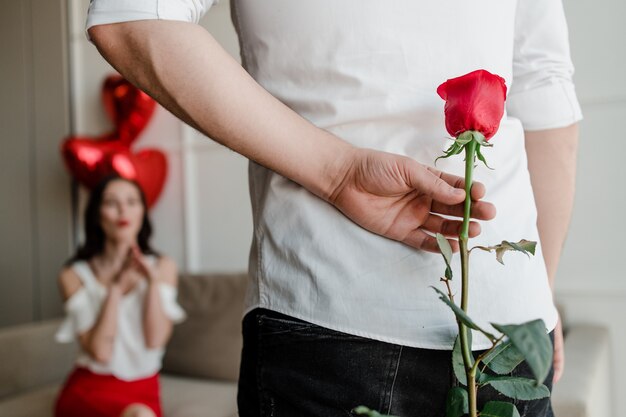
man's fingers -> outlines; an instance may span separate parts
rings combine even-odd
[[[445,204],[452,205],[464,201],[465,197],[465,179],[461,177],[434,169],[430,167],[426,167],[418,164],[418,168],[412,170],[411,181],[411,186],[416,189],[430,196],[434,201]],[[477,182],[473,182],[470,193],[473,200],[479,200],[485,196],[486,190],[484,184]]]
[[[439,247],[437,243],[436,238],[428,234],[420,229],[416,229],[409,233],[402,242],[412,247],[429,252],[440,253]],[[454,253],[459,252],[459,245],[457,240],[451,239],[447,239]]]
[[[470,192],[472,200],[479,200],[483,198],[485,196],[486,190],[485,185],[480,182],[475,181],[472,183],[472,187]]]
[[[446,182],[452,186],[461,189],[465,190],[465,179],[461,177],[451,174],[434,169],[429,167],[428,170],[439,177]],[[471,199],[478,200],[484,197],[486,190],[484,184],[473,180],[471,191]]]
[[[429,216],[421,227],[426,230],[432,233],[440,233],[445,236],[450,237],[454,237],[459,235],[462,227],[462,221],[448,219],[432,214]],[[481,228],[479,224],[475,222],[470,222],[469,229],[469,237],[472,238],[477,236],[480,234]]]
[[[562,363],[560,362],[556,363],[555,361],[554,368],[553,384],[556,384],[561,378],[562,377],[564,368]]]
[[[553,364],[554,368],[553,383],[558,382],[562,376],[564,370],[565,364],[564,346],[561,320],[560,317],[554,332],[554,353]]]
[[[473,201],[471,209],[470,217],[480,220],[490,220],[494,218],[496,214],[496,207],[491,203],[480,201]],[[463,217],[464,209],[464,203],[453,205],[449,205],[437,202],[432,202],[431,211],[435,213],[460,217]]]
[[[462,186],[459,188],[452,185],[441,177],[442,173],[436,170],[432,170],[416,162],[410,166],[409,180],[411,187],[428,196],[434,200],[445,204],[454,205],[462,202],[465,198],[465,192]]]

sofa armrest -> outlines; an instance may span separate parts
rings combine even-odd
[[[0,382],[0,399],[31,389],[62,380],[69,372],[76,357],[77,347],[76,343],[68,344],[59,344],[54,340],[54,335],[61,321],[54,319],[6,328],[0,330]]]
[[[561,379],[553,388],[552,403],[556,417],[605,417],[611,415],[611,402],[610,349],[609,332],[605,327],[590,325],[575,325],[568,329],[565,339],[565,356],[566,360],[564,373]]]

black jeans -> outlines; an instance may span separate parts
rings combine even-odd
[[[238,405],[240,417],[350,417],[352,409],[360,404],[383,413],[404,417],[444,417],[447,392],[454,383],[450,351],[413,348],[372,340],[331,330],[269,310],[257,309],[247,314],[243,322],[244,342],[239,384]],[[540,400],[515,402],[522,417],[553,417],[550,398]],[[479,390],[479,406],[490,400],[511,401],[488,386]],[[517,376],[532,377],[530,369],[524,362],[513,373]],[[552,370],[545,384],[551,389]]]

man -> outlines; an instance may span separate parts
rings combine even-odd
[[[88,33],[104,57],[128,79],[146,91],[177,116],[219,142],[249,158],[254,229],[238,403],[241,416],[343,416],[360,403],[393,415],[442,415],[449,383],[449,351],[457,329],[454,317],[427,286],[436,285],[443,269],[433,233],[447,235],[455,251],[464,197],[461,158],[451,158],[431,167],[445,146],[442,104],[435,91],[439,83],[481,67],[504,77],[510,88],[507,111],[488,157],[496,171],[478,170],[472,191],[474,219],[491,221],[471,224],[470,237],[483,244],[522,239],[541,240],[535,259],[510,258],[503,270],[486,254],[473,254],[470,315],[481,324],[523,322],[541,317],[555,337],[555,379],[563,366],[561,334],[550,291],[571,212],[578,122],[581,116],[574,91],[565,20],[560,0],[506,2],[445,0],[440,2],[337,0],[233,0],[233,20],[239,34],[244,71],[197,22],[213,1],[141,0],[91,0]],[[549,400],[529,402],[527,416],[551,416]],[[472,346],[477,351],[491,346],[477,335]],[[494,205],[480,200],[487,194]]]

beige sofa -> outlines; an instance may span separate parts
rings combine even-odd
[[[188,314],[187,320],[176,326],[166,351],[161,379],[164,415],[168,417],[236,417],[236,395],[241,345],[241,320],[246,281],[246,274],[211,274],[180,277],[179,301]],[[65,377],[71,368],[77,349],[76,344],[56,344],[53,336],[61,320],[55,319],[0,330],[0,417],[50,417],[56,396]]]
[[[176,327],[166,353],[161,381],[165,417],[236,417],[236,384],[241,346],[240,325],[246,279],[245,274],[212,274],[181,277],[179,301],[188,313],[188,319]],[[53,335],[60,321],[58,319],[0,330],[0,417],[51,417],[55,397],[65,376],[71,367],[77,345],[60,345],[53,342]],[[553,401],[556,417],[609,417],[609,348],[608,332],[603,327],[576,325],[568,329],[566,340],[567,367],[563,379],[555,389]]]

